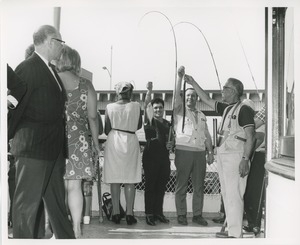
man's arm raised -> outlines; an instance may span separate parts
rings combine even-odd
[[[215,109],[215,106],[216,100],[211,99],[206,93],[198,84],[193,78],[193,77],[186,74],[185,77],[185,79],[186,83],[190,84],[195,90],[200,99],[206,104],[213,109]]]
[[[182,99],[180,95],[182,83],[183,78],[185,74],[185,70],[184,66],[181,66],[178,70],[178,74],[176,82],[175,90],[174,93],[175,93],[174,97],[175,101],[174,103],[174,107],[173,109],[178,107],[181,103],[182,105]]]
[[[151,123],[153,116],[153,109],[150,102],[151,102],[151,96],[153,87],[152,82],[148,82],[146,87],[147,89],[146,98],[145,96],[144,111],[144,123],[145,125],[148,121],[149,120],[151,125]]]

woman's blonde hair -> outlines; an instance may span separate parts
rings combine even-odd
[[[74,49],[73,49],[66,45],[65,44],[57,64],[57,68],[59,72],[69,71],[76,75],[80,75],[81,69],[81,59],[79,53]]]

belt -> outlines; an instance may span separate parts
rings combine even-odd
[[[131,131],[119,129],[113,128],[113,130],[119,131],[131,134],[135,134],[136,133]]]

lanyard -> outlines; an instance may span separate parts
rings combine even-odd
[[[229,120],[228,127],[230,130],[231,126],[231,120],[233,117],[233,115],[239,105],[240,105],[241,101],[238,101],[230,110],[229,109],[227,113],[224,112],[224,116],[223,119],[222,124],[219,131],[221,131],[223,128],[225,120],[227,114],[232,110],[232,113]]]

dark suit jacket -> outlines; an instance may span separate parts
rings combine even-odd
[[[15,110],[11,111],[11,115],[8,122],[8,133],[9,139],[13,138],[11,153],[15,156],[27,157],[31,158],[49,160],[55,160],[62,149],[66,151],[65,142],[65,107],[66,95],[64,90],[61,92],[53,75],[47,66],[35,52],[31,57],[19,64],[15,71],[18,76],[27,83],[27,91],[20,105]],[[63,86],[58,76],[57,77],[63,89]]]
[[[13,96],[18,102],[19,104],[25,93],[27,88],[26,83],[21,80],[15,73],[12,68],[8,65],[7,66],[7,87],[9,91],[9,95]]]

